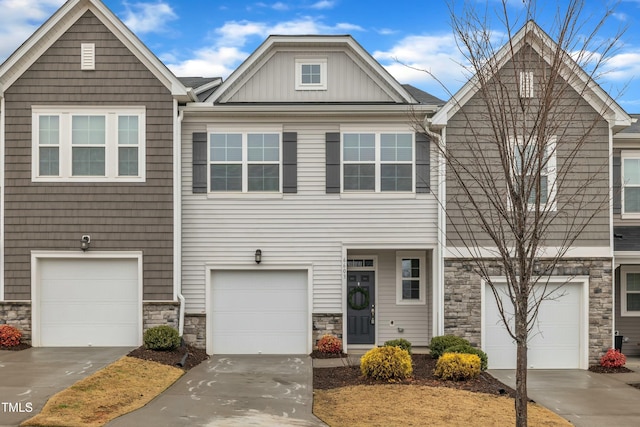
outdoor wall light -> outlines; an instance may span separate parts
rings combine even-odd
[[[258,248],[255,252],[255,262],[258,264],[260,264],[262,260],[262,251],[259,249]]]
[[[86,252],[89,249],[91,241],[91,236],[89,235],[83,235],[81,238],[81,250]]]

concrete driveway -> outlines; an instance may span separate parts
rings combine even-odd
[[[258,355],[244,356],[226,356],[216,355],[189,371],[166,391],[143,408],[116,419],[106,426],[111,427],[148,426],[160,427],[199,426],[325,426],[312,413],[313,390],[312,385],[312,359],[306,355],[292,356]]]
[[[640,390],[628,385],[628,383],[640,383],[640,371],[628,363],[627,366],[637,372],[621,374],[599,374],[584,370],[528,370],[528,397],[543,406],[555,412],[578,427],[625,426],[638,426],[640,422]],[[515,388],[515,370],[489,370],[490,374],[510,387]]]
[[[47,400],[54,394],[68,387],[74,383],[113,362],[128,353],[133,348],[107,348],[92,347],[88,348],[33,348],[21,351],[0,351],[0,426],[16,426],[23,421],[40,412]]]

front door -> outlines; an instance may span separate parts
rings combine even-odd
[[[347,290],[347,340],[348,344],[375,344],[375,283],[373,271],[348,271]]]

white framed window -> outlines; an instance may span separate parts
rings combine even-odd
[[[405,252],[396,252],[396,303],[400,305],[411,305],[426,304],[426,282],[427,274],[425,252],[411,251]]]
[[[631,317],[640,317],[640,265],[624,265],[620,267],[621,273],[621,315]]]
[[[327,58],[297,58],[295,61],[295,86],[296,90],[327,90]]]
[[[544,158],[538,159],[538,144],[534,141],[526,141],[521,136],[516,139],[512,139],[511,144],[513,148],[514,166],[514,178],[517,180],[524,180],[524,185],[532,187],[527,200],[529,209],[535,209],[537,196],[537,191],[538,185],[540,192],[540,206],[552,210],[556,210],[556,195],[557,191],[556,174],[556,138],[551,136],[544,147]],[[538,176],[539,170],[539,183],[533,182]],[[543,161],[540,166],[539,160]]]
[[[109,181],[122,181],[137,182],[145,180],[145,107],[60,107],[33,107],[32,112],[32,181],[81,181],[86,182]]]
[[[519,92],[521,98],[534,98],[534,85],[533,72],[529,71],[521,71],[519,74]]]
[[[273,193],[282,192],[282,171],[281,162],[282,156],[281,131],[272,130],[250,131],[223,131],[211,130],[209,134],[209,146],[208,155],[209,191],[214,193],[225,192],[248,193],[252,192]]]
[[[622,216],[628,218],[640,218],[640,151],[622,151],[621,156],[621,194]]]
[[[415,192],[414,181],[414,160],[415,154],[414,134],[410,132],[398,132],[390,131],[370,132],[344,131],[341,136],[342,178],[342,192]]]

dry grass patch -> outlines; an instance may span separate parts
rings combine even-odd
[[[112,364],[51,397],[39,414],[23,422],[20,426],[44,426],[93,427],[102,426],[112,419],[142,407],[166,389],[185,373],[182,369],[154,362],[125,356]]]
[[[514,400],[510,398],[441,387],[395,385],[377,385],[373,386],[353,386],[327,390],[314,390],[313,413],[331,427],[364,427],[401,425],[406,426],[499,426],[515,424]],[[572,426],[568,421],[541,406],[532,403],[529,405],[528,420],[530,425],[541,426]]]

